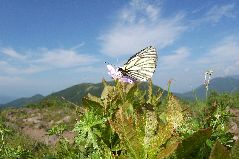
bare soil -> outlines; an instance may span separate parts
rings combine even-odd
[[[230,132],[234,135],[233,139],[235,140],[239,140],[239,109],[237,108],[231,108],[230,111],[231,112],[233,116],[230,121],[230,127],[229,132]]]
[[[67,113],[61,110],[55,111],[43,110],[35,108],[34,109],[30,108],[23,108],[21,109],[11,109],[13,110],[7,112],[5,116],[7,120],[6,124],[11,127],[15,129],[19,130],[24,134],[37,141],[43,143],[47,145],[55,145],[59,139],[60,137],[55,135],[48,136],[48,130],[54,126],[62,123],[67,124],[75,122],[75,116],[74,114],[69,112]],[[73,142],[76,135],[73,131],[67,130],[65,131],[64,131],[61,137],[65,138],[71,143]]]

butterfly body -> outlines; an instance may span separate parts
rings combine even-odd
[[[151,46],[149,46],[142,50],[137,53],[131,57],[130,58],[123,66],[113,70],[113,68],[110,64],[111,67],[108,67],[110,65],[107,65],[107,67],[109,71],[113,71],[110,73],[109,73],[112,77],[114,79],[119,79],[123,78],[125,81],[125,79],[129,79],[133,81],[146,81],[152,77],[155,71],[157,64],[157,60],[158,58],[157,53],[155,48]]]
[[[120,68],[115,69],[112,65],[107,65],[108,71],[109,71],[108,74],[115,80],[117,80],[118,78],[119,81],[124,82],[131,83],[131,84],[135,82],[135,80],[130,78],[131,77],[125,76],[119,71]]]

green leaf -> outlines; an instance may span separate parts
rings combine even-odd
[[[216,141],[216,142],[213,147],[210,155],[209,159],[223,159],[221,158],[225,159],[229,157],[229,152],[226,147],[222,145],[219,141]]]
[[[200,150],[200,149],[206,141],[211,135],[212,134],[212,130],[208,128],[209,129],[201,129],[196,132],[189,137],[185,139],[178,145],[178,150],[177,148],[176,154],[178,158],[188,158],[186,159],[196,158],[197,154]]]
[[[124,145],[127,150],[128,155],[132,158],[138,159],[139,158],[145,158],[144,150],[141,139],[143,139],[142,138],[135,127],[134,122],[132,117],[127,117],[123,111],[123,110],[121,107],[117,112],[115,116],[115,119],[110,121],[110,123],[115,132],[118,134],[121,141],[122,145]]]
[[[148,99],[147,103],[148,103],[152,104],[153,98],[153,91],[152,84],[153,86],[151,78],[148,83]]]
[[[111,96],[114,91],[114,87],[112,86],[105,86],[103,90],[101,95],[101,99],[103,99],[104,100],[110,98],[108,97],[112,97]]]
[[[86,112],[85,114],[80,121],[76,123],[74,130],[78,134],[76,138],[76,141],[79,145],[83,143],[85,144],[85,147],[90,147],[92,144],[94,149],[98,149],[99,147],[99,143],[98,143],[100,136],[101,138],[101,133],[102,133],[98,127],[104,127],[105,125],[104,126],[106,119],[104,118],[100,118],[100,117],[96,115],[91,111],[92,112]]]
[[[155,142],[153,141],[152,140],[155,135],[156,130],[157,132],[158,124],[157,117],[155,112],[153,111],[147,110],[146,114],[145,127],[144,145],[145,149],[149,151],[151,147],[151,142]]]
[[[103,104],[101,98],[94,96],[90,94],[87,95],[88,100],[95,102],[101,105]]]
[[[172,155],[174,153],[178,146],[179,142],[176,142],[172,144],[166,146],[166,148],[162,149],[159,154],[158,153],[157,159],[164,159],[170,157],[170,155]]]
[[[230,154],[230,158],[233,159],[238,159],[239,153],[239,140],[237,140],[234,144],[231,150]]]
[[[99,115],[102,114],[103,114],[104,110],[104,108],[101,102],[99,100],[101,99],[95,99],[98,98],[91,95],[87,95],[89,96],[82,98],[82,101],[84,108],[89,109],[89,111],[94,111],[98,113]]]
[[[66,125],[64,124],[59,124],[61,125],[57,125],[53,127],[49,130],[48,131],[48,135],[61,135],[66,129]]]

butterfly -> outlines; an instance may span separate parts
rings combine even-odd
[[[149,46],[142,50],[137,53],[131,57],[129,59],[122,67],[119,67],[115,69],[112,65],[107,65],[108,70],[109,72],[108,73],[112,78],[116,80],[117,79],[120,81],[129,83],[133,83],[136,81],[146,81],[152,77],[155,71],[157,65],[158,55],[157,57],[157,52],[155,48],[151,46]]]

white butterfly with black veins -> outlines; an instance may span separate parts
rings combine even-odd
[[[118,79],[121,81],[125,82],[132,83],[135,81],[146,81],[152,77],[155,71],[157,64],[158,56],[155,48],[151,46],[149,46],[142,50],[137,53],[130,58],[123,66],[116,69],[114,69],[112,65],[107,65],[109,75],[111,75],[113,79]]]

